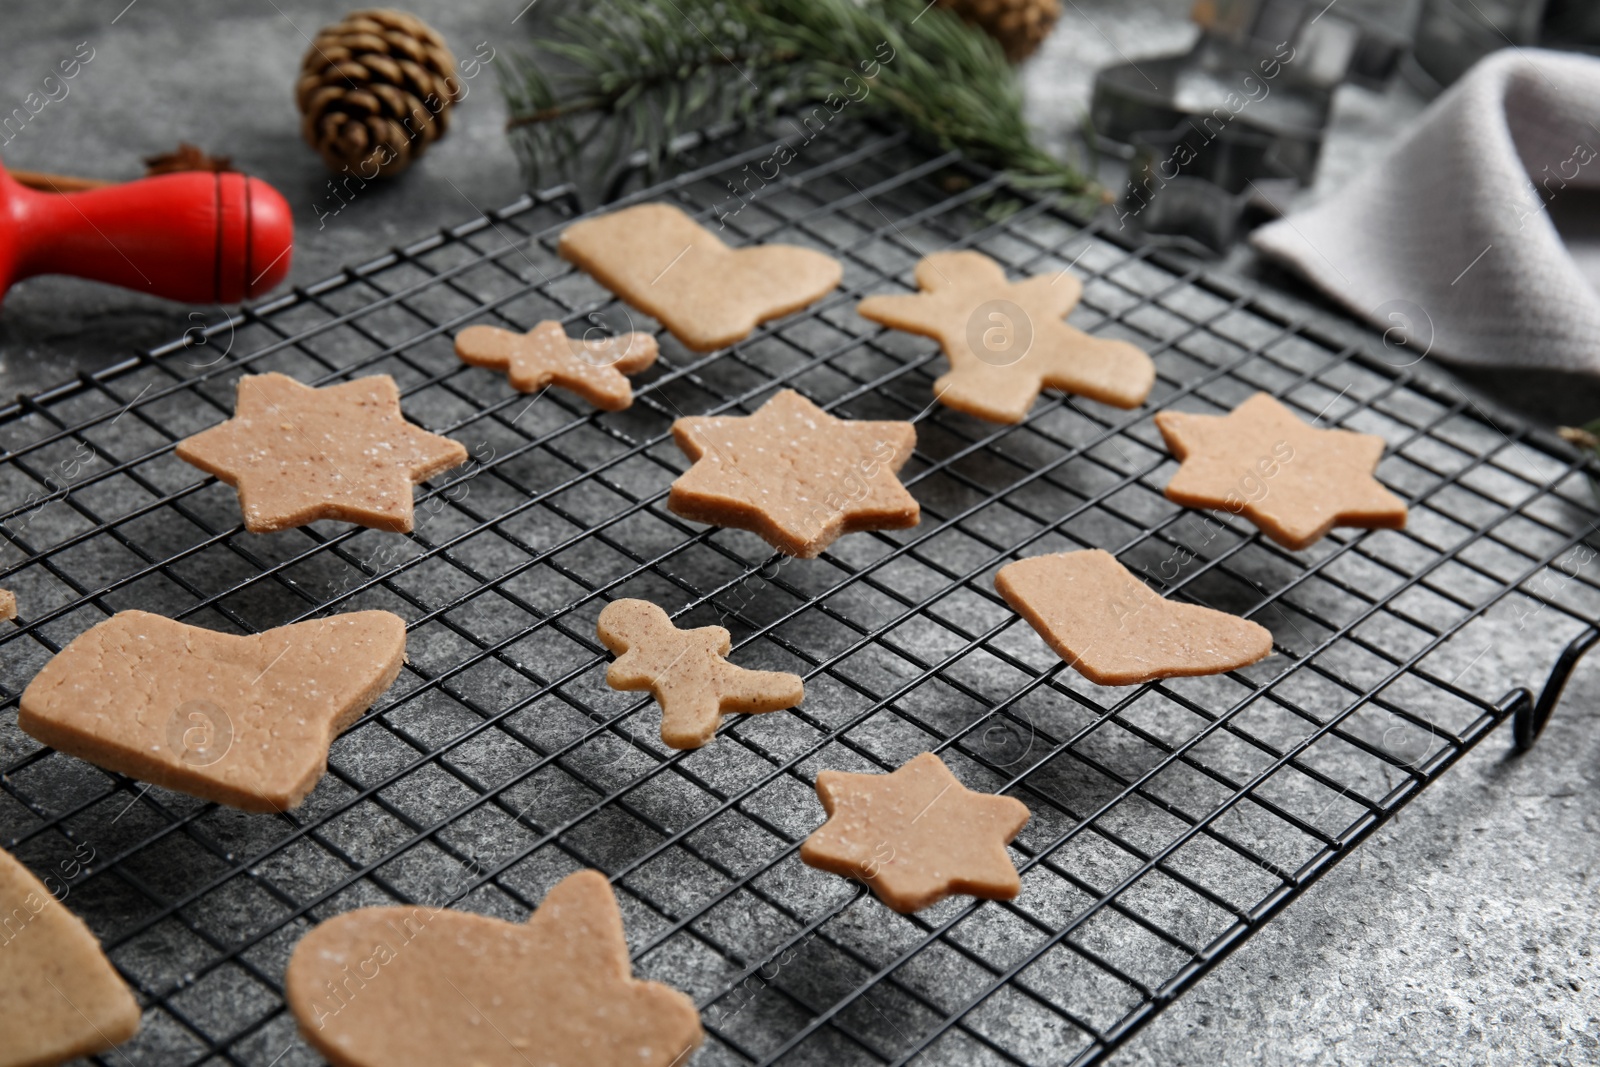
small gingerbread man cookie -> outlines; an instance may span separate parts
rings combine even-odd
[[[1083,285],[1066,271],[1009,282],[999,264],[976,250],[933,253],[920,260],[914,273],[921,293],[870,296],[858,305],[859,315],[890,327],[938,339],[952,368],[934,383],[935,397],[946,406],[995,423],[1022,422],[1043,387],[1055,388],[1125,409],[1143,404],[1155,379],[1154,365],[1147,354],[1127,342],[1091,336],[1062,321],[1079,301]]]
[[[606,679],[611,688],[627,691],[650,690],[662,708],[661,738],[668,747],[683,749],[701,747],[712,739],[724,713],[756,713],[790,708],[800,703],[804,694],[802,678],[791,673],[749,670],[725,661],[732,645],[729,631],[719,625],[686,630],[675,627],[663,609],[647,600],[625,599],[608,604],[599,617],[596,636],[619,657],[608,668]]]
[[[601,410],[622,410],[632,404],[632,390],[627,375],[639,373],[655,363],[659,349],[654,336],[636,331],[615,337],[580,339],[569,338],[558,321],[544,320],[524,335],[488,325],[474,325],[458,333],[454,351],[464,363],[506,372],[511,385],[522,393],[533,392],[551,384],[574,392]]]

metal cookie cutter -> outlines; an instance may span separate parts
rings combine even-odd
[[[1332,5],[1304,0],[1199,0],[1190,15],[1203,31],[1190,52],[1104,68],[1096,77],[1090,117],[1097,147],[1131,160],[1129,186],[1118,215],[1148,232],[1186,235],[1219,252],[1254,224],[1276,214],[1277,195],[1309,182],[1315,173],[1334,90],[1345,81],[1380,89],[1393,73],[1408,45],[1403,37],[1332,14]]]

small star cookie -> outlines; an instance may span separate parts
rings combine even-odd
[[[691,350],[710,351],[732,344],[748,335],[759,324],[805,308],[835,288],[843,275],[840,262],[822,253],[797,246],[774,244],[732,249],[676,206],[650,202],[575,223],[561,233],[559,255],[578,266],[627,303],[652,316]]]
[[[895,476],[915,448],[916,430],[910,422],[846,420],[830,415],[793,390],[780,390],[751,416],[685,417],[672,424],[673,437],[694,465],[672,484],[667,507],[689,521],[752,530],[784,554],[813,559],[846,532],[914,527],[920,519],[920,506]]]
[[[559,881],[524,924],[427,905],[359,908],[318,924],[296,945],[285,973],[285,997],[307,1041],[335,1067],[436,1067],[447,1064],[508,1067],[682,1067],[705,1036],[691,998],[665,984],[633,978],[621,913],[604,874],[584,869]]]
[[[639,332],[591,340],[569,338],[559,322],[546,319],[524,335],[488,325],[475,325],[462,330],[455,339],[455,352],[464,363],[506,372],[511,385],[523,393],[533,392],[551,384],[572,391],[602,410],[622,410],[632,404],[632,390],[627,375],[639,373],[655,363],[659,349],[654,336]]]
[[[1182,464],[1164,491],[1169,500],[1191,508],[1220,508],[1245,516],[1273,540],[1291,550],[1301,550],[1320,540],[1334,525],[1401,530],[1407,519],[1407,505],[1372,476],[1386,446],[1381,437],[1344,430],[1323,430],[1309,426],[1271,395],[1258,392],[1223,417],[1163,410],[1154,419],[1169,449]]]
[[[103,952],[90,928],[63,904],[70,885],[49,875],[44,883],[10,854],[0,849],[0,1028],[0,1065],[58,1064],[106,1051],[132,1037],[140,1028],[141,1012],[134,997]],[[81,851],[75,851],[74,868],[94,859],[92,847],[86,861]]]
[[[804,698],[803,681],[797,674],[751,670],[726,662],[732,645],[730,632],[719,625],[686,630],[675,627],[664,610],[649,601],[625,599],[608,604],[599,617],[596,636],[618,657],[607,670],[606,681],[612,688],[627,691],[650,690],[662,708],[661,741],[675,749],[697,748],[711,741],[725,712],[758,713],[795,707]]]
[[[176,455],[237,489],[247,531],[268,532],[304,525],[320,519],[334,519],[382,530],[409,532],[413,529],[413,485],[467,461],[465,446],[406,422],[400,408],[398,387],[389,375],[374,375],[330,387],[310,388],[280,373],[242,377],[233,418],[178,443]]]
[[[1091,336],[1062,321],[1081,298],[1082,284],[1066,271],[1008,282],[1002,267],[987,255],[971,250],[929,254],[918,263],[915,273],[919,294],[869,296],[858,305],[858,315],[889,327],[938,339],[952,368],[934,383],[935,397],[946,406],[995,423],[1019,423],[1027,414],[1042,388],[1051,387],[1122,408],[1138,407],[1148,396],[1156,375],[1150,357],[1131,343]]]
[[[997,572],[995,586],[1004,598],[1067,663],[1095,684],[1110,686],[1132,685],[1157,679],[1223,673],[1258,661],[1272,653],[1272,634],[1257,623],[1206,607],[1166,600],[1132,574],[1111,553],[1095,549],[1033,557],[1008,564]]]
[[[971,791],[961,784],[936,754],[923,753],[889,774],[858,774],[826,769],[818,774],[815,787],[829,820],[805,839],[799,852],[806,865],[865,881],[884,904],[897,912],[910,913],[930,906],[952,894],[968,894],[989,899],[1013,899],[1020,890],[1020,879],[1006,848],[1031,816],[1025,804],[1014,798]]]

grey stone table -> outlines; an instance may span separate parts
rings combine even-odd
[[[1600,1063],[1600,922],[1595,905],[1600,869],[1600,671],[1579,669],[1545,738],[1529,757],[1510,756],[1508,732],[1492,738],[1154,1023],[1116,1058],[1121,1064],[1342,1063]],[[31,0],[8,9],[0,52],[0,112],[8,112],[83,41],[95,52],[65,99],[47,105],[0,153],[8,166],[115,178],[137,177],[140,157],[189,139],[269,181],[287,196],[296,211],[297,245],[291,280],[305,283],[518,196],[523,186],[501,128],[505,115],[492,68],[474,81],[450,134],[403,180],[367,188],[339,210],[320,162],[300,141],[289,87],[309,35],[343,7],[300,0]],[[71,279],[35,279],[13,288],[0,312],[0,394],[32,390],[172,338],[192,323],[190,309]],[[1183,48],[1194,31],[1182,18],[1188,1],[1067,0],[1060,30],[1025,71],[1032,118],[1052,145],[1069,144],[1097,65]],[[1348,89],[1340,97],[1319,187],[1331,187],[1361,167],[1424,102],[1401,85],[1383,95]],[[536,0],[513,25],[526,0],[412,0],[407,6],[433,23],[465,55],[483,41],[502,56],[557,13],[562,0]],[[1600,414],[1594,389],[1519,379],[1489,383],[1538,417],[1570,421]],[[1522,674],[1551,658],[1551,636],[1532,629],[1473,669]],[[1229,266],[1286,284],[1245,259]]]

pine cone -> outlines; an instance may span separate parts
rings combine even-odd
[[[454,75],[455,61],[441,36],[419,18],[386,8],[352,12],[338,23],[322,28],[304,57],[295,97],[303,117],[302,136],[335,172],[347,169],[362,178],[400,173],[446,132],[450,106],[464,95],[461,82]]]
[[[1060,14],[1059,0],[938,0],[940,6],[955,13],[964,20],[983,29],[999,42],[1008,59],[1016,63],[1032,54],[1054,26]]]

